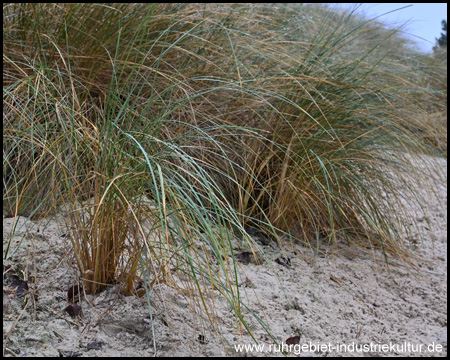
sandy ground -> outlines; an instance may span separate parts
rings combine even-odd
[[[418,256],[416,264],[420,272],[414,272],[394,263],[387,269],[378,253],[364,254],[342,246],[332,255],[332,248],[321,248],[327,255],[314,256],[304,247],[278,246],[257,238],[269,260],[260,266],[252,262],[242,265],[243,281],[240,288],[244,300],[265,323],[288,355],[315,356],[447,356],[447,160],[436,159],[436,164],[441,170],[441,180],[430,178],[438,194],[437,198],[430,192],[425,213],[411,209],[415,219],[414,229],[406,240]],[[156,343],[156,356],[213,356],[232,354],[240,356],[282,355],[256,319],[247,313],[246,318],[260,347],[241,352],[235,346],[254,346],[251,337],[237,328],[229,305],[214,292],[216,315],[215,323],[223,338],[213,334],[209,323],[193,312],[194,295],[183,295],[162,283],[153,289],[153,306],[154,326],[152,330],[146,297],[123,296],[113,287],[96,296],[88,295],[80,301],[83,311],[82,317],[73,318],[64,310],[68,306],[67,291],[77,280],[79,276],[67,242],[66,230],[55,219],[28,223],[25,218],[18,218],[12,243],[21,245],[5,263],[20,277],[28,277],[29,295],[18,295],[10,275],[4,276],[3,291],[3,347],[5,356],[153,356]],[[3,218],[4,246],[11,233],[14,218]]]

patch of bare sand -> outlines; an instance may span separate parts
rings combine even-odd
[[[411,209],[414,214],[414,228],[407,240],[418,256],[417,266],[421,271],[415,274],[403,267],[392,264],[389,272],[381,261],[376,261],[371,257],[343,247],[338,248],[333,256],[312,256],[307,249],[299,245],[294,247],[260,243],[269,260],[260,266],[252,262],[242,265],[243,279],[240,289],[245,303],[268,324],[275,337],[281,342],[297,335],[299,344],[284,349],[296,353],[303,346],[301,356],[372,356],[379,355],[402,356],[447,356],[447,191],[446,180],[447,160],[435,159],[441,171],[441,179],[430,179],[438,194],[436,198],[431,193],[424,213]],[[155,343],[158,356],[219,356],[231,353],[245,355],[235,351],[235,346],[254,344],[250,336],[238,331],[230,307],[217,291],[211,292],[216,306],[216,324],[227,343],[221,342],[219,337],[213,334],[207,321],[194,313],[191,306],[195,295],[187,293],[182,295],[162,283],[152,290],[153,328],[150,324],[147,297],[120,296],[114,286],[96,296],[88,295],[80,302],[83,309],[83,317],[72,319],[64,309],[68,306],[67,289],[76,282],[79,276],[69,247],[65,229],[55,220],[33,223],[19,217],[12,241],[12,245],[21,244],[5,264],[11,264],[16,272],[28,277],[31,294],[25,304],[24,297],[16,295],[10,284],[4,280],[3,289],[3,321],[4,355],[53,356],[63,355],[102,356],[153,356]],[[246,356],[281,355],[256,319],[247,313],[246,318],[261,348],[245,352]],[[3,223],[4,247],[12,232],[14,218],[4,218]],[[365,351],[352,351],[351,346],[364,346]],[[337,346],[350,346],[347,352]],[[388,346],[382,350],[381,344]]]

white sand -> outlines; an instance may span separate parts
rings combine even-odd
[[[411,244],[417,243],[418,267],[420,273],[413,273],[404,267],[392,265],[389,272],[381,261],[376,261],[370,256],[340,247],[334,256],[319,256],[313,261],[309,250],[301,246],[280,248],[270,245],[263,247],[269,259],[269,264],[259,265],[253,264],[241,265],[250,282],[239,286],[244,299],[267,324],[278,341],[283,342],[294,336],[300,336],[299,344],[286,350],[312,356],[373,356],[377,355],[400,356],[447,356],[447,183],[436,180],[434,185],[439,195],[429,194],[429,203],[424,214],[414,209],[415,227],[408,239]],[[230,344],[223,345],[218,336],[212,334],[207,321],[202,321],[190,310],[190,298],[182,296],[162,283],[154,288],[154,329],[156,336],[153,340],[146,298],[118,296],[114,287],[96,296],[89,295],[82,300],[83,316],[79,319],[72,319],[64,310],[67,305],[67,290],[79,277],[66,238],[60,237],[66,231],[54,221],[35,223],[19,218],[13,242],[22,241],[21,246],[6,264],[21,265],[35,281],[30,283],[36,296],[23,312],[23,297],[16,296],[4,282],[3,315],[4,355],[11,356],[11,352],[31,356],[58,356],[60,352],[72,351],[87,356],[154,356],[154,341],[158,356],[173,356],[224,355],[235,352],[233,346],[254,344],[249,335],[238,333],[229,305],[215,293],[217,325]],[[272,341],[254,318],[248,314],[246,318],[259,344],[269,353]],[[9,236],[14,219],[8,218],[3,220],[4,245]],[[442,178],[446,179],[447,160],[436,159]],[[93,342],[102,342],[101,350],[87,349],[87,345]],[[261,356],[265,353],[254,350],[246,352],[247,356]],[[274,277],[269,265],[273,266],[279,276],[280,282]],[[350,351],[357,345],[368,351]],[[290,260],[290,266],[283,264],[281,257]],[[350,346],[348,353],[337,346]],[[319,344],[323,347],[319,350],[310,347]]]

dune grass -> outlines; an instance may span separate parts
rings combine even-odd
[[[343,241],[367,249],[382,249],[388,262],[391,256],[407,262],[412,255],[404,246],[399,225],[403,219],[403,193],[398,192],[398,179],[406,173],[419,181],[423,175],[405,155],[446,153],[446,71],[439,61],[411,50],[397,31],[384,29],[380,23],[361,18],[352,13],[342,14],[319,5],[266,5],[149,4],[6,4],[3,9],[3,107],[3,188],[4,212],[38,218],[64,209],[77,264],[89,292],[97,293],[113,282],[124,281],[124,293],[133,294],[135,274],[144,277],[149,301],[152,286],[164,282],[174,284],[173,274],[182,272],[189,278],[192,289],[200,295],[194,306],[214,325],[213,307],[205,295],[205,283],[226,298],[234,310],[237,325],[252,334],[243,314],[253,310],[244,308],[238,286],[235,239],[259,251],[244,226],[257,228],[278,241],[282,237],[318,248],[320,241],[335,244]],[[10,242],[4,240],[4,258],[11,256]]]

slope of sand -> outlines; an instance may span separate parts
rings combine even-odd
[[[323,247],[324,255],[315,255],[300,245],[294,247],[260,243],[269,260],[262,265],[251,263],[241,265],[244,280],[239,288],[244,300],[268,325],[280,344],[295,336],[297,343],[283,349],[296,354],[318,356],[373,356],[378,355],[401,356],[447,356],[447,212],[446,159],[436,159],[436,164],[441,170],[441,179],[429,179],[439,195],[429,194],[425,213],[411,209],[415,219],[414,229],[406,240],[418,256],[416,264],[420,272],[412,272],[394,262],[388,270],[376,252],[371,256],[341,246],[337,249]],[[24,304],[24,297],[15,294],[12,284],[4,280],[3,321],[4,355],[53,356],[81,355],[86,356],[153,356],[155,343],[158,356],[191,356],[236,354],[242,356],[281,355],[256,319],[247,313],[246,318],[261,348],[236,353],[235,346],[254,344],[250,336],[239,330],[234,321],[230,307],[225,300],[219,297],[217,291],[211,292],[209,301],[214,300],[217,329],[223,333],[224,342],[212,333],[208,322],[193,313],[191,305],[199,300],[187,291],[184,296],[164,284],[156,285],[152,293],[154,328],[151,325],[146,297],[120,296],[114,287],[96,296],[88,295],[81,301],[83,316],[73,319],[64,310],[67,305],[67,289],[77,281],[78,275],[67,241],[66,230],[55,221],[28,222],[18,217],[12,243],[21,245],[4,264],[11,264],[16,272],[29,277],[30,291],[33,295]],[[14,218],[4,218],[3,223],[4,244],[11,234]],[[183,287],[183,280],[180,274],[179,284]],[[278,281],[272,271],[278,273]]]

